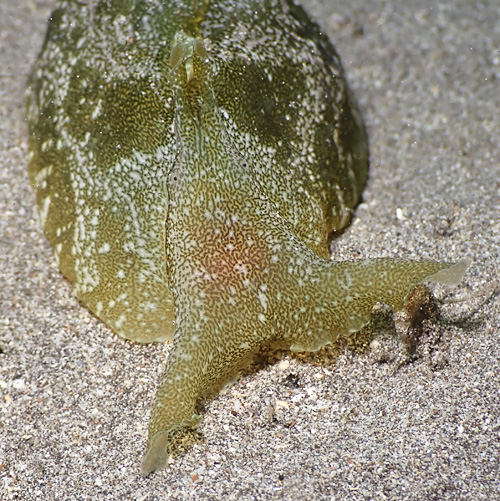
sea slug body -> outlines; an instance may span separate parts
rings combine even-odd
[[[364,124],[347,86],[338,54],[316,24],[291,0],[168,1],[164,0],[61,0],[52,15],[45,43],[31,75],[28,97],[31,160],[29,168],[43,226],[62,271],[72,284],[79,300],[121,336],[139,342],[175,341],[153,406],[147,451],[141,467],[145,475],[167,463],[173,441],[185,430],[198,426],[201,418],[196,412],[196,402],[231,379],[244,361],[264,343],[275,342],[294,350],[314,350],[361,329],[369,320],[373,304],[382,301],[395,310],[401,308],[410,289],[423,281],[459,282],[467,265],[383,259],[337,262],[328,260],[330,235],[346,226],[368,176],[368,147]]]

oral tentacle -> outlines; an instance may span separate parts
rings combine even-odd
[[[265,342],[276,342],[293,350],[312,351],[360,330],[368,322],[374,303],[385,302],[395,310],[400,309],[412,287],[429,278],[439,279],[450,264],[383,259],[335,263],[321,258],[294,233],[293,227],[282,218],[252,174],[253,166],[234,146],[228,135],[210,83],[206,53],[200,40],[180,32],[176,37],[171,59],[176,108],[175,130],[178,141],[178,155],[168,183],[169,212],[166,222],[166,249],[168,281],[175,300],[176,329],[173,348],[159,386],[151,418],[147,451],[141,468],[145,474],[162,467],[168,459],[172,445],[179,433],[199,425],[200,417],[196,412],[197,402],[235,376],[239,367]]]
[[[428,280],[448,282],[460,280],[467,266],[465,261],[456,264],[385,259],[333,262],[318,257],[289,231],[285,229],[269,214],[264,214],[250,227],[224,221],[203,228],[207,235],[215,236],[212,240],[204,238],[201,227],[185,221],[187,228],[186,234],[195,235],[199,245],[190,246],[185,256],[177,255],[171,270],[171,278],[176,304],[176,332],[173,349],[161,380],[150,424],[148,448],[144,461],[143,471],[147,473],[163,465],[177,433],[198,426],[200,419],[195,410],[198,400],[222,387],[264,342],[275,342],[294,351],[315,351],[327,344],[334,343],[358,331],[368,323],[375,302],[384,302],[396,311],[403,307],[407,296],[414,286]],[[236,214],[240,201],[235,191],[230,203],[217,205],[218,212]],[[238,215],[237,220],[244,220],[244,215]]]

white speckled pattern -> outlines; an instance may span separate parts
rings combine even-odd
[[[340,62],[332,46],[300,8],[290,3],[270,0],[265,2],[136,2],[92,2],[83,7],[64,0],[53,15],[46,43],[32,76],[28,113],[32,154],[30,174],[37,193],[41,219],[62,271],[74,285],[78,298],[122,336],[143,342],[171,339],[175,330],[174,348],[161,381],[151,421],[149,451],[143,464],[144,474],[161,467],[178,432],[198,424],[195,402],[232,376],[239,365],[264,342],[277,341],[295,350],[315,350],[343,335],[355,332],[368,322],[372,306],[379,300],[399,309],[412,285],[443,276],[436,273],[451,266],[443,263],[382,260],[336,263],[326,260],[330,232],[344,228],[364,186],[367,170],[367,144],[363,124],[345,83]],[[455,280],[464,271],[463,263],[450,273]]]

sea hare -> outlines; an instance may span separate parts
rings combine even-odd
[[[201,422],[195,406],[202,397],[220,388],[263,343],[275,342],[292,350],[315,350],[365,326],[374,304],[382,301],[397,311],[413,286],[424,281],[459,282],[467,262],[454,264],[386,259],[335,262],[328,259],[330,234],[345,227],[366,180],[368,164],[367,136],[357,106],[346,84],[340,60],[330,41],[292,0],[169,1],[165,0],[62,0],[52,14],[46,39],[29,82],[30,177],[37,195],[40,219],[61,270],[73,285],[79,300],[122,337],[143,343],[174,340],[152,412],[147,449],[141,469],[146,474],[166,464],[174,439]]]

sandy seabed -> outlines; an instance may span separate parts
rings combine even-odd
[[[500,498],[500,305],[498,280],[500,257],[500,3],[488,1],[327,0],[302,2],[336,45],[367,122],[371,148],[370,180],[352,226],[332,244],[335,259],[394,256],[454,261],[468,255],[474,260],[460,287],[435,287],[444,317],[420,338],[410,362],[401,341],[383,335],[364,355],[346,351],[330,364],[311,364],[291,355],[242,379],[207,405],[201,432],[205,438],[164,471],[143,479],[137,467],[145,445],[149,413],[158,377],[169,347],[137,345],[122,341],[79,304],[54,263],[51,250],[37,223],[34,195],[27,179],[27,132],[24,117],[24,90],[30,66],[41,46],[49,14],[56,2],[47,0],[2,0],[0,7],[0,309],[0,499],[11,500],[302,499],[492,500]]]

